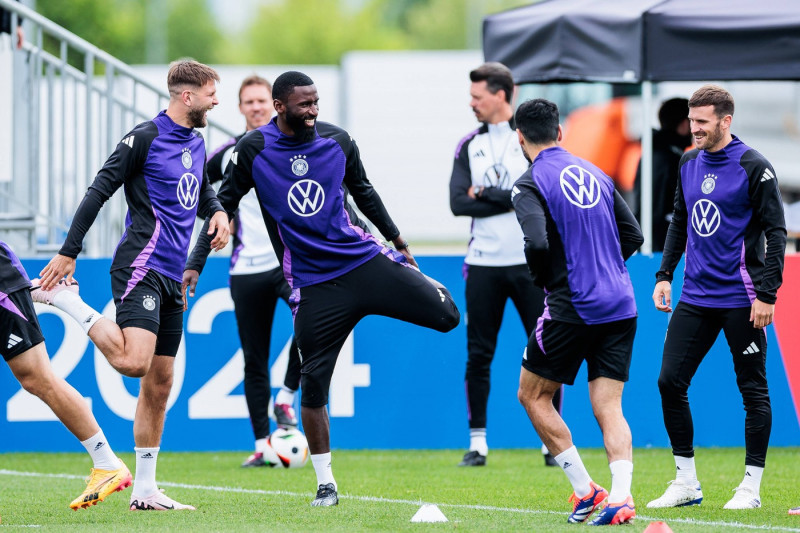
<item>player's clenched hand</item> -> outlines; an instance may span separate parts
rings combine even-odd
[[[750,321],[753,322],[754,328],[760,329],[772,323],[774,314],[774,304],[767,304],[757,299],[756,298],[751,307]]]
[[[660,281],[655,286],[653,295],[653,299],[656,309],[667,313],[672,311],[671,302],[671,283],[668,281]]]
[[[211,248],[216,251],[222,250],[228,243],[230,232],[229,220],[227,214],[223,211],[216,211],[212,217],[209,224],[208,235],[214,235],[214,231],[216,234],[210,244]]]
[[[39,275],[40,279],[40,285],[44,290],[48,290],[52,288],[65,276],[67,276],[67,283],[72,285],[73,276],[75,269],[76,259],[58,254],[42,269]]]
[[[198,270],[188,269],[183,272],[182,289],[182,293],[185,312],[188,308],[187,293],[187,288],[190,297],[194,297],[196,287],[199,278],[199,274]]]

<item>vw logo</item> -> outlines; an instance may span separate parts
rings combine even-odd
[[[182,175],[179,181],[177,191],[177,197],[182,207],[187,210],[190,210],[196,207],[198,201],[199,185],[199,181],[194,174],[187,172]]]
[[[488,168],[485,172],[483,178],[483,183],[485,187],[498,187],[503,189],[507,189],[510,183],[510,174],[504,165],[500,163],[497,163]]]
[[[700,199],[694,205],[692,211],[692,226],[697,234],[702,237],[708,237],[714,234],[718,228],[721,222],[721,215],[716,205],[708,199]]]
[[[562,170],[560,177],[560,185],[563,193],[569,202],[581,208],[586,209],[593,207],[599,202],[601,192],[599,183],[596,177],[589,171],[577,165],[570,165]]]
[[[320,184],[313,180],[309,179],[305,179],[297,182],[290,188],[287,199],[290,209],[297,215],[305,217],[313,216],[320,211],[324,203],[325,198],[325,194]]]

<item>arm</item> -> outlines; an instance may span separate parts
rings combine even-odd
[[[674,199],[674,209],[673,216],[668,229],[666,237],[660,270],[656,274],[656,278],[657,282],[666,281],[671,282],[673,278],[674,272],[686,247],[688,214],[682,189],[682,182],[679,175],[677,182]],[[686,159],[685,155],[681,161],[681,168]]]
[[[248,136],[242,139],[235,148],[235,154],[226,171],[226,177],[223,181],[217,196],[221,209],[228,214],[226,218],[230,218],[236,210],[242,197],[253,187],[252,172],[253,161],[263,147],[263,136],[259,133],[258,135]],[[210,221],[206,220],[187,261],[184,272],[183,286],[184,292],[189,288],[189,295],[194,296],[196,285],[212,247],[212,239],[209,233]]]
[[[516,215],[524,236],[524,252],[529,270],[535,282],[541,286],[539,278],[550,261],[550,251],[547,233],[547,222],[543,201],[537,193],[532,182],[528,183],[522,180],[530,181],[527,173],[519,179],[512,190],[512,201]]]
[[[626,261],[644,242],[644,238],[640,227],[633,214],[619,193],[615,190],[614,205],[614,210],[615,218],[620,240],[620,245],[623,258]]]
[[[449,186],[450,190],[450,206],[452,213],[456,216],[487,217],[508,212],[512,208],[511,201],[511,191],[492,188],[483,188],[477,196],[472,193],[472,184],[471,171],[469,167],[468,150],[469,142],[464,142],[459,145],[459,150],[455,158]]]
[[[75,268],[75,260],[82,249],[84,237],[94,222],[102,206],[130,177],[140,170],[147,157],[152,140],[157,133],[155,126],[151,121],[138,126],[121,141],[100,170],[88,189],[75,214],[66,239],[58,253],[40,273],[42,287],[47,290],[53,287],[62,277],[67,276],[67,281],[71,283]]]
[[[755,328],[762,328],[772,323],[777,292],[782,283],[782,275],[786,243],[786,230],[783,204],[778,185],[775,171],[767,161],[758,157],[751,166],[748,161],[743,161],[743,166],[749,167],[749,191],[754,213],[766,238],[766,249],[760,286],[756,289],[756,298],[752,305],[750,318]]]
[[[363,214],[373,223],[384,238],[390,241],[397,241],[400,233],[387,211],[380,197],[367,178],[358,149],[354,141],[350,140],[344,147],[347,160],[343,182],[353,198],[356,205]]]

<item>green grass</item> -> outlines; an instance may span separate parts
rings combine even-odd
[[[38,531],[317,531],[321,532],[382,531],[574,531],[584,525],[566,525],[570,487],[560,468],[544,468],[539,450],[491,450],[487,468],[456,468],[462,451],[335,451],[333,464],[341,499],[338,508],[310,508],[315,479],[311,465],[295,470],[238,468],[245,453],[162,453],[159,457],[159,483],[176,500],[197,506],[196,512],[127,512],[130,489],[88,510],[72,512],[67,505],[84,487],[79,478],[89,472],[88,458],[81,454],[0,454],[0,532],[35,525]],[[635,450],[634,492],[639,516],[634,524],[623,527],[622,531],[643,531],[651,520],[665,520],[676,533],[699,531],[749,531],[755,528],[800,532],[800,516],[787,516],[787,509],[800,504],[800,448],[772,448],[761,491],[764,507],[754,511],[722,511],[722,507],[743,475],[743,449],[699,449],[697,461],[705,498],[702,507],[650,511],[645,504],[662,493],[675,468],[669,452],[662,449]],[[602,450],[586,449],[580,451],[590,472],[598,483],[610,488],[610,476]],[[425,525],[409,522],[421,503],[437,503],[450,522]],[[122,458],[132,467],[133,456],[122,453]],[[23,476],[22,471],[41,475]]]

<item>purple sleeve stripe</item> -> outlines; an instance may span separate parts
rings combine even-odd
[[[740,259],[740,273],[749,299],[752,305],[756,298],[756,294],[753,282],[746,267],[745,258],[745,244],[743,240],[742,245],[742,249]]]
[[[460,140],[455,151],[454,159],[458,159],[459,155],[464,144],[470,140],[478,134],[480,127],[470,133]]]
[[[28,321],[28,320],[15,304],[9,299],[7,294],[1,291],[0,292],[0,307],[1,307],[11,312],[16,314],[21,317],[25,320]]]
[[[209,161],[221,152],[236,144],[236,138],[231,138],[222,145],[209,154],[206,161]]]

